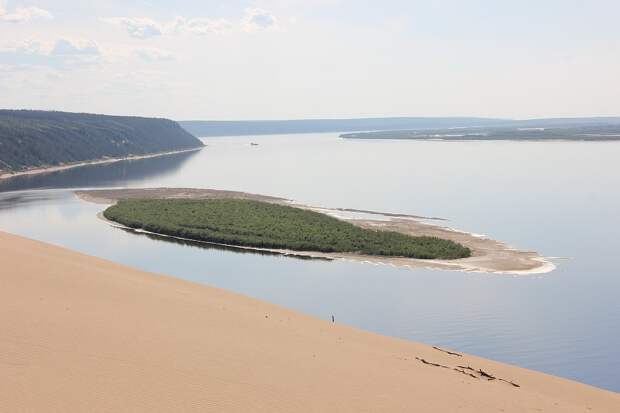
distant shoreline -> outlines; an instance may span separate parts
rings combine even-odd
[[[179,121],[180,125],[196,136],[209,137],[216,137],[250,135],[295,134],[324,133],[379,132],[383,131],[467,129],[494,128],[511,128],[532,129],[596,127],[603,125],[620,125],[620,117],[610,117],[554,118],[532,119],[520,119],[465,117],[407,117],[328,119],[259,120],[235,121],[223,121],[189,120]]]
[[[361,137],[345,136],[348,134],[340,134],[339,138],[348,140],[369,141],[409,141],[432,142],[522,142],[526,143],[528,142],[537,143],[546,142],[569,143],[599,143],[620,142],[620,135],[618,136],[603,137],[592,139],[582,138],[584,139],[570,138],[515,138],[517,137],[507,138],[492,137],[486,138],[479,137],[473,138],[444,138],[422,137],[417,138],[399,137]]]
[[[345,133],[339,135],[340,139],[363,140],[401,140],[470,142],[485,141],[545,142],[620,142],[620,124],[587,125],[554,127],[526,127],[476,127],[433,129],[386,130]]]
[[[40,168],[33,168],[18,172],[4,172],[0,169],[0,180],[5,180],[21,176],[43,174],[51,173],[85,166],[107,164],[125,161],[129,161],[153,158],[184,153],[202,150],[204,146],[194,148],[172,151],[154,153],[142,155],[135,155],[117,158],[107,158],[56,166]]]

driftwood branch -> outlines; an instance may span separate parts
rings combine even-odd
[[[451,367],[436,363],[428,361],[423,358],[415,357],[416,359],[424,364],[436,367],[439,367],[453,370],[460,373],[464,374],[473,378],[480,379],[482,378],[488,381],[498,380],[506,383],[518,388],[522,386],[512,381],[500,378],[497,377],[481,369],[476,369],[470,366],[459,365],[456,367]]]
[[[435,346],[433,346],[433,349],[446,353],[450,355],[459,356],[457,357],[462,357],[463,355],[461,354],[449,351]]]
[[[520,388],[521,386],[516,383],[514,383],[514,382],[499,378],[498,380],[505,382],[509,384],[510,384],[515,387]]]
[[[464,370],[458,369],[460,368],[455,368],[452,370],[454,370],[461,373],[469,376],[476,379],[479,379],[479,377],[475,375]]]
[[[443,368],[450,369],[450,367],[448,366],[443,365],[431,362],[419,357],[417,357],[415,358],[424,364]]]

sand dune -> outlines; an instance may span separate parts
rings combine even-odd
[[[467,355],[454,355],[420,344],[376,335],[313,318],[270,304],[205,286],[144,272],[32,240],[0,232],[0,411],[5,412],[354,412],[532,412],[620,412],[620,394]],[[490,381],[478,369],[496,378]]]

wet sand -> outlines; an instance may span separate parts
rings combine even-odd
[[[453,412],[620,412],[620,395],[575,382],[431,346],[377,335],[312,317],[226,291],[165,276],[148,273],[44,243],[0,232],[0,332],[0,412],[80,412],[89,411],[140,412]]]
[[[399,232],[415,236],[430,236],[452,240],[471,249],[472,256],[464,259],[448,260],[425,260],[401,257],[389,257],[365,255],[349,253],[329,253],[268,249],[246,248],[308,257],[351,260],[405,267],[520,275],[546,273],[555,269],[555,265],[535,251],[523,251],[515,249],[503,242],[442,226],[441,218],[428,218],[399,214],[341,208],[324,208],[294,203],[288,199],[241,192],[204,189],[174,188],[153,188],[151,189],[132,189],[76,191],[77,196],[86,201],[107,204],[111,204],[123,199],[147,198],[196,199],[239,198],[289,205],[335,216],[360,227]],[[342,212],[361,212],[365,214],[376,215],[382,219],[364,219],[342,216]]]

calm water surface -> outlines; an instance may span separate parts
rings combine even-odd
[[[617,162],[620,157],[620,143],[347,141],[332,134],[289,135],[206,139],[207,147],[199,153],[81,168],[43,176],[18,178],[0,185],[0,229],[56,244],[144,269],[221,287],[296,309],[328,320],[334,313],[337,321],[379,333],[431,343],[620,391],[620,273],[617,254],[620,249],[620,175]],[[342,261],[313,261],[176,244],[114,229],[95,217],[104,206],[78,201],[66,187],[195,187],[238,190],[285,197],[313,205],[379,210],[448,218],[451,226],[501,239],[518,248],[536,250],[554,259],[559,268],[551,274],[519,277],[425,270],[412,270]],[[250,141],[258,141],[261,146],[249,146]]]

